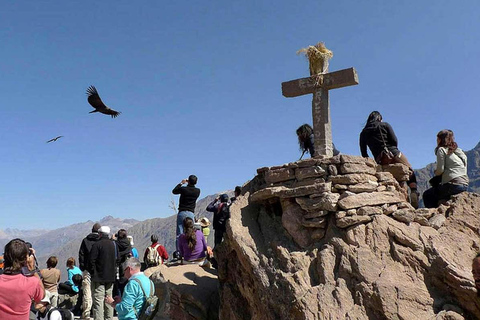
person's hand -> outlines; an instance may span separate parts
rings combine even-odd
[[[211,257],[209,258],[213,257],[213,251],[211,247],[209,246],[207,246],[207,253],[208,257]]]
[[[116,301],[110,296],[106,296],[105,298],[105,302],[108,304],[111,304]]]
[[[184,184],[188,182],[188,180],[187,179],[183,179],[181,182],[181,184]]]
[[[115,296],[114,299],[115,304],[116,303],[120,303],[121,301],[121,297],[119,296]]]
[[[30,271],[34,270],[35,268],[35,256],[32,254],[27,257],[27,266]]]

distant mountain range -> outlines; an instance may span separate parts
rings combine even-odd
[[[62,281],[66,275],[65,265],[66,261],[69,257],[74,257],[77,261],[78,266],[78,252],[83,238],[91,232],[91,229],[95,221],[89,221],[78,223],[53,230],[24,230],[10,229],[0,230],[0,248],[3,248],[7,242],[14,238],[21,238],[27,241],[31,242],[36,251],[37,260],[40,268],[46,267],[46,260],[53,255],[58,257],[59,261],[57,266],[62,272]],[[110,216],[105,217],[98,221],[101,225],[105,225],[111,228],[112,233],[116,233],[120,229],[126,229],[129,235],[133,236],[134,242],[134,247],[136,247],[142,260],[144,251],[147,246],[151,244],[150,237],[153,234],[157,234],[160,242],[166,249],[170,256],[175,249],[175,238],[176,214],[165,218],[154,218],[143,221],[139,221],[134,219],[121,219]],[[212,213],[205,211],[208,204],[216,198],[218,194],[214,194],[206,197],[198,201],[196,207],[195,216],[200,218],[205,216],[212,222]],[[213,244],[213,228],[211,228],[212,232],[207,240],[209,244]],[[232,196],[233,191],[221,192],[226,193]]]
[[[29,230],[8,229],[0,230],[0,249],[12,238],[21,238],[32,243],[37,252],[37,256],[40,267],[45,267],[45,263],[49,256],[54,255],[59,258],[58,268],[65,274],[65,263],[67,258],[72,256],[78,259],[78,252],[82,239],[90,233],[92,227],[95,222],[90,220],[53,230],[45,230],[41,229]],[[150,243],[150,236],[155,233],[159,238],[159,242],[164,244],[170,256],[175,249],[175,236],[176,214],[165,218],[154,218],[143,221],[132,219],[120,219],[109,216],[105,217],[99,221],[100,224],[109,226],[113,233],[124,227],[134,239],[135,245],[142,258],[145,249]],[[468,162],[468,173],[471,191],[480,193],[480,142],[472,150],[466,151]],[[435,164],[431,163],[424,168],[415,170],[420,194],[429,187],[428,181],[433,175]],[[195,214],[199,218],[205,216],[212,222],[212,213],[205,211],[207,206],[218,194],[205,197],[197,202]],[[213,229],[211,226],[211,233],[207,243],[213,246]],[[222,192],[232,196],[233,191]],[[435,157],[432,151],[432,160]]]

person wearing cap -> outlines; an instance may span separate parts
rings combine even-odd
[[[215,232],[214,237],[214,245],[216,246],[222,242],[224,234],[226,230],[226,220],[230,218],[229,210],[229,206],[228,202],[229,198],[227,194],[222,194],[213,201],[207,206],[206,211],[213,212],[214,216],[213,221],[213,228]]]
[[[209,225],[210,227],[210,222],[208,218],[204,217],[202,217],[199,221],[200,225],[202,229],[203,234],[208,244],[208,237],[210,234],[210,230]]]
[[[92,278],[93,304],[92,309],[94,320],[113,320],[113,307],[105,302],[105,296],[112,296],[113,286],[116,279],[116,267],[117,253],[116,246],[113,241],[109,239],[110,229],[108,226],[102,226],[99,230],[99,240],[92,245],[89,262],[89,271]]]
[[[83,281],[82,282],[82,292],[83,296],[82,305],[82,319],[89,319],[92,306],[91,274],[88,269],[91,250],[93,245],[99,238],[99,234],[98,230],[102,227],[97,221],[92,227],[91,233],[86,236],[82,241],[79,251],[79,267],[82,272]]]

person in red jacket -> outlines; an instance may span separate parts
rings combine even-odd
[[[160,264],[164,264],[162,263],[169,258],[168,254],[164,246],[158,244],[158,237],[156,234],[152,234],[154,235],[151,235],[151,242],[152,242],[151,246],[147,247],[145,251],[143,260],[147,267],[147,268],[156,266]],[[155,249],[156,247],[156,252],[151,250]],[[148,254],[152,251],[152,254]]]

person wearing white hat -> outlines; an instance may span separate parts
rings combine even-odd
[[[103,226],[99,229],[100,239],[93,244],[90,255],[89,268],[91,275],[92,282],[93,304],[92,309],[94,320],[113,320],[113,309],[111,305],[105,303],[104,299],[107,295],[112,296],[113,285],[116,279],[116,265],[117,249],[115,243],[109,238],[110,230],[109,226]]]
[[[37,316],[35,319],[40,320],[55,320],[74,319],[74,315],[70,310],[66,309],[61,309],[53,308],[50,303],[51,293],[47,290],[45,296],[39,303],[35,304],[35,309],[38,311]]]
[[[208,218],[204,217],[199,220],[202,231],[204,235],[205,239],[208,245],[208,237],[210,234],[210,230],[209,225],[210,227],[210,222]]]
[[[133,236],[129,235],[127,237],[128,241],[129,240],[131,248],[133,249],[131,249],[132,255],[133,257],[138,259],[139,256],[138,253],[137,249],[134,246]]]

